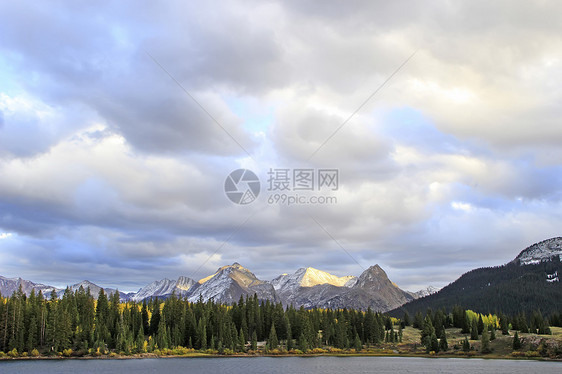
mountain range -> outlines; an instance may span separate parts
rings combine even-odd
[[[256,294],[259,299],[307,308],[351,308],[361,310],[371,309],[401,316],[407,310],[410,314],[430,308],[450,308],[455,305],[485,313],[502,311],[506,313],[515,313],[541,308],[543,312],[562,311],[562,285],[560,281],[562,253],[562,238],[557,237],[534,244],[520,252],[514,260],[502,266],[476,269],[468,272],[441,290],[431,287],[415,292],[404,291],[391,281],[379,265],[371,266],[358,276],[346,276],[340,277],[310,267],[299,269],[291,274],[284,273],[270,281],[260,280],[249,270],[237,263],[221,267],[213,274],[198,281],[182,276],[176,280],[164,279],[155,281],[141,288],[138,292],[128,293],[119,292],[120,300],[140,302],[155,297],[165,299],[174,294],[194,302],[200,299],[232,303],[238,301],[241,296],[252,296]],[[28,294],[33,290],[49,296],[54,290],[59,298],[66,290],[17,278],[5,278],[0,276],[0,294],[9,296],[21,286],[24,293]],[[95,298],[102,288],[88,281],[84,281],[69,287],[71,291],[89,288]],[[114,294],[118,290],[105,288],[106,294]]]
[[[390,281],[387,275],[379,265],[375,265],[365,270],[359,277],[353,276],[338,277],[329,273],[309,267],[299,269],[294,273],[281,275],[270,281],[259,280],[251,271],[237,263],[220,268],[213,274],[198,281],[182,276],[176,280],[164,279],[155,281],[143,287],[136,293],[119,292],[120,300],[140,302],[155,297],[164,299],[174,294],[179,297],[185,297],[194,302],[201,298],[206,301],[211,299],[225,303],[237,302],[241,296],[252,296],[256,294],[259,299],[307,308],[317,307],[324,308],[351,308],[365,310],[369,308],[378,311],[388,311],[436,289],[430,288],[413,293],[401,290],[397,285]],[[17,278],[0,277],[0,293],[5,296],[10,295],[21,286],[24,293],[30,294],[31,290],[40,291],[49,298],[54,290],[60,299],[66,290]],[[89,290],[94,297],[98,297],[101,287],[87,280],[68,287],[72,292],[82,287]],[[117,290],[105,287],[106,294],[114,294]]]

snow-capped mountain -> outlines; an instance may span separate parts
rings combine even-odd
[[[291,291],[296,289],[299,287],[311,287],[322,284],[328,284],[339,287],[351,287],[356,281],[358,277],[352,276],[348,276],[338,277],[329,273],[310,267],[298,269],[294,274],[283,274],[273,279],[271,282],[277,292]]]
[[[251,272],[237,263],[232,264],[234,265],[224,266],[218,269],[216,273],[200,280],[188,291],[188,296],[189,300],[194,302],[201,298],[206,301],[210,299],[227,303],[237,302],[241,296],[252,296],[256,294],[260,300],[280,301],[271,283],[260,280]]]
[[[464,281],[481,273],[502,272],[508,274],[504,277],[512,282],[522,282],[520,271],[524,268],[518,265],[534,265],[525,267],[533,271],[534,276],[525,282],[542,278],[540,286],[559,287],[560,259],[562,262],[562,237],[556,237],[535,244],[525,249],[511,262],[502,267],[478,269],[468,273],[452,284],[441,290],[431,286],[414,293],[401,290],[397,285],[391,282],[384,270],[378,265],[371,266],[359,276],[346,276],[340,277],[311,267],[301,268],[291,274],[283,274],[270,281],[260,280],[249,270],[237,263],[219,268],[215,273],[196,282],[192,279],[183,276],[174,281],[166,278],[148,284],[135,293],[119,293],[121,300],[138,302],[155,297],[166,298],[173,294],[194,301],[201,299],[229,303],[237,302],[240,296],[252,296],[256,294],[259,300],[268,300],[298,307],[313,308],[350,308],[362,310],[371,309],[384,312],[399,307],[412,300],[419,299],[420,305],[433,300],[439,300],[454,291],[457,283],[461,285],[459,291],[453,292],[455,297],[478,297],[486,290],[492,289],[488,277],[483,277],[482,284],[477,287],[473,281]],[[19,278],[6,278],[0,276],[0,295],[10,296],[21,287],[25,294],[41,291],[48,298],[53,290],[62,298],[65,290]],[[88,289],[94,297],[98,297],[101,287],[89,281],[83,281],[67,288],[73,292],[81,288]],[[106,294],[110,295],[116,292],[113,288],[104,288]],[[476,296],[468,293],[469,289],[475,289]]]
[[[7,278],[0,276],[0,293],[4,296],[11,296],[14,292],[18,290],[21,284],[22,290],[26,295],[30,294],[32,290],[35,290],[35,293],[42,292],[44,296],[49,296],[53,290],[60,291],[54,287],[38,283],[36,283],[20,278]]]
[[[415,297],[413,298],[421,298],[435,293],[439,291],[440,289],[436,287],[430,285],[430,286],[415,292],[410,292],[411,295]]]
[[[196,282],[192,279],[188,277],[182,276],[180,276],[176,281],[176,291],[182,294],[188,291]]]
[[[378,311],[385,311],[414,298],[390,281],[383,270],[377,265],[366,270],[360,277],[350,276],[339,277],[310,267],[298,269],[294,274],[284,274],[269,282],[258,279],[253,273],[236,262],[220,268],[213,274],[196,282],[187,277],[180,277],[175,281],[166,278],[150,283],[135,293],[119,293],[121,301],[133,301],[138,302],[155,297],[166,298],[173,294],[179,297],[186,297],[193,303],[201,298],[205,301],[212,300],[228,303],[237,302],[241,296],[252,296],[256,294],[258,299],[282,302],[286,305],[292,304],[296,307],[347,308],[366,309],[370,307]],[[19,279],[0,278],[0,292],[4,295],[11,295],[22,283],[23,291],[28,294],[34,289],[40,289],[49,293],[54,287],[36,284]],[[67,287],[72,293],[82,287],[97,298],[102,288],[88,280]],[[117,291],[113,289],[105,288],[105,293],[111,295]],[[64,295],[65,290],[55,289],[59,298]]]
[[[86,291],[89,289],[92,296],[97,299],[101,290],[103,289],[105,293],[108,297],[118,291],[111,288],[103,288],[87,280],[83,281],[68,287],[70,291],[74,293],[74,292],[78,290],[82,287]],[[127,301],[130,299],[130,295],[119,291],[120,301]],[[67,289],[58,289],[57,294],[58,298],[62,298],[66,290]]]
[[[376,264],[365,271],[359,277],[351,276],[338,277],[328,273],[312,268],[301,268],[293,274],[285,274],[273,279],[272,283],[284,304],[292,304],[297,307],[302,306],[306,308],[318,307],[323,308],[352,308],[365,310],[369,307],[377,311],[386,311],[413,299],[410,294],[400,289],[388,279],[387,274]]]
[[[146,298],[161,296],[171,294],[174,290],[176,285],[176,281],[171,280],[167,278],[163,278],[165,279],[155,281],[141,288],[132,298],[135,301],[141,301]]]
[[[195,283],[195,281],[188,277],[180,276],[176,281],[165,278],[161,280],[155,281],[142,288],[130,298],[134,301],[141,301],[153,297],[159,297],[164,298],[174,293],[178,296],[186,296],[189,290]]]
[[[516,257],[514,261],[519,261],[520,265],[538,264],[544,261],[548,261],[557,256],[562,262],[562,237],[557,237],[549,239],[534,244],[529,247],[525,249]]]

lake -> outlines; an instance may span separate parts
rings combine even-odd
[[[562,374],[562,362],[525,361],[515,360],[486,360],[482,359],[442,358],[437,359],[427,358],[393,357],[251,357],[231,358],[172,358],[150,359],[102,360],[38,360],[16,361],[0,361],[0,374],[15,373],[21,374],[32,373],[40,373],[44,374],[55,373],[100,373],[104,374],[141,373],[163,373],[167,374],[186,373],[227,373],[231,374],[272,373],[319,373],[323,374],[358,373],[485,373],[503,373],[518,374],[539,373],[544,374],[553,373]]]

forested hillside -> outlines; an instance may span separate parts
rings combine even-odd
[[[562,284],[558,279],[558,274],[561,274],[562,266],[558,256],[549,261],[545,261],[535,264],[521,265],[517,262],[511,262],[503,266],[477,269],[464,274],[457,280],[436,293],[410,302],[388,313],[394,316],[402,316],[405,311],[412,315],[419,311],[425,312],[428,307],[434,310],[443,308],[450,311],[452,306],[456,305],[482,313],[504,313],[510,315],[515,315],[522,312],[527,313],[540,309],[545,315],[559,312],[562,308]]]

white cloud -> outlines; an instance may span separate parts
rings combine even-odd
[[[321,7],[303,1],[238,3],[132,3],[106,4],[85,10],[75,4],[27,6],[20,2],[0,5],[0,50],[8,88],[0,88],[0,231],[19,240],[2,240],[0,250],[11,274],[32,277],[38,281],[87,277],[126,283],[131,288],[163,276],[189,275],[210,256],[201,271],[211,271],[223,263],[239,261],[265,278],[303,266],[314,266],[343,275],[361,270],[307,215],[312,214],[364,267],[379,262],[400,286],[415,289],[427,284],[443,285],[469,268],[506,261],[532,242],[559,234],[562,164],[560,115],[562,59],[560,4],[545,2],[372,2],[327,2]],[[248,207],[233,206],[222,191],[225,175],[239,167],[251,168],[263,178],[270,167],[333,167],[341,170],[337,205],[305,207],[270,206],[262,200]],[[415,49],[417,55],[325,144],[324,143]],[[178,82],[207,110],[208,115],[178,86]],[[434,282],[435,264],[442,264],[442,275]],[[177,82],[150,59],[149,51]],[[238,224],[251,217],[237,232]]]

